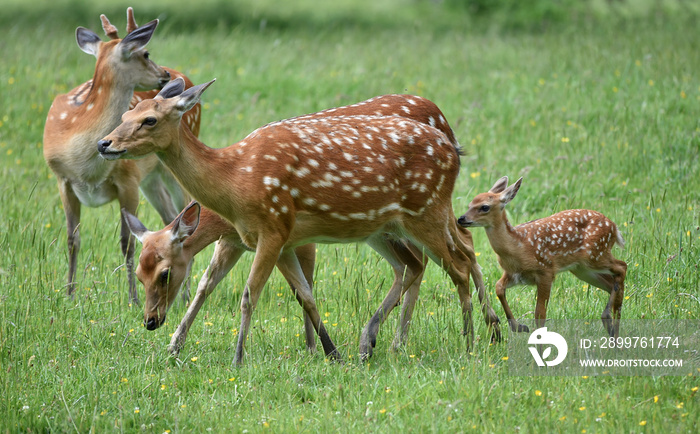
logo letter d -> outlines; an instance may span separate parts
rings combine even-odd
[[[568,352],[568,345],[565,339],[559,334],[555,332],[549,332],[546,327],[542,327],[533,331],[528,340],[529,349],[537,365],[541,367],[545,366],[555,366],[560,364],[565,359]],[[557,357],[552,361],[547,360],[551,354],[551,345],[557,348]],[[539,345],[549,345],[544,350],[541,356],[536,346]]]

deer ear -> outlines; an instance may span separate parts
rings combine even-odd
[[[502,192],[501,197],[501,201],[503,207],[512,200],[516,195],[519,190],[522,181],[522,177],[512,185]]]
[[[136,29],[123,38],[119,44],[123,58],[127,58],[130,57],[132,53],[146,46],[150,40],[158,24],[158,20],[156,19]]]
[[[179,99],[176,104],[177,109],[184,113],[189,110],[200,101],[201,96],[204,91],[212,84],[217,80],[213,79],[212,81],[192,87],[184,91],[179,97]]]
[[[497,181],[489,191],[489,192],[497,194],[502,192],[503,191],[504,191],[508,184],[508,177],[504,176]]]
[[[182,77],[178,77],[172,80],[165,85],[162,90],[158,93],[154,99],[166,99],[174,97],[182,94],[185,88],[185,82]]]
[[[195,232],[198,226],[201,207],[196,201],[192,201],[181,213],[175,220],[173,223],[172,234],[172,240],[181,243]]]
[[[122,208],[121,210],[123,221],[127,226],[132,234],[142,243],[147,235],[151,233],[143,224],[138,218],[127,211],[126,209]]]
[[[100,45],[102,41],[99,36],[90,30],[83,27],[78,27],[76,30],[76,40],[78,45],[82,51],[93,56],[97,57],[99,50]]]

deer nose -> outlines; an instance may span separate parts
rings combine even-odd
[[[460,217],[459,217],[457,221],[457,222],[460,226],[465,227],[471,226],[472,222],[468,221],[464,215]]]
[[[111,145],[112,141],[110,140],[103,140],[105,139],[98,141],[98,152],[103,153],[107,151],[107,148]]]
[[[160,325],[155,317],[150,317],[145,323],[147,330],[151,331],[156,330],[159,326]]]
[[[164,71],[165,76],[159,80],[159,87],[162,89],[165,85],[171,81],[171,75],[168,71]]]

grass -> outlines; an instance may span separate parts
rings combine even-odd
[[[97,16],[104,11],[122,29],[125,5],[64,1],[31,9],[23,2],[10,2],[0,23],[6,42],[0,48],[0,204],[0,373],[0,427],[4,431],[262,431],[434,431],[615,432],[694,431],[698,424],[698,377],[509,377],[506,344],[489,345],[480,313],[475,313],[478,341],[470,353],[460,335],[458,300],[451,282],[432,264],[426,273],[407,346],[395,353],[389,350],[398,315],[393,314],[381,330],[373,359],[364,365],[357,362],[358,341],[363,326],[390,286],[391,269],[363,245],[319,245],[315,286],[320,311],[347,363],[333,364],[304,350],[300,310],[279,273],[274,273],[258,304],[243,368],[230,366],[239,322],[240,295],[253,255],[247,255],[212,295],[193,326],[179,360],[169,358],[165,348],[186,307],[177,301],[166,325],[153,333],[143,329],[141,308],[128,305],[125,274],[118,246],[117,203],[83,211],[78,292],[73,302],[63,294],[67,267],[65,223],[54,180],[41,154],[43,123],[52,98],[90,78],[95,61],[76,48],[73,33],[76,24],[99,30]],[[628,247],[615,253],[629,264],[623,318],[699,319],[698,273],[700,233],[699,118],[700,86],[695,13],[621,14],[573,21],[543,32],[497,30],[430,2],[391,1],[361,8],[348,1],[331,10],[303,2],[296,7],[274,7],[271,2],[239,2],[227,7],[214,0],[204,0],[200,9],[171,9],[159,1],[135,10],[140,24],[159,14],[164,19],[149,47],[155,61],[182,70],[196,83],[218,79],[206,94],[201,138],[213,147],[232,143],[266,122],[389,93],[406,92],[426,96],[441,106],[467,153],[453,199],[456,214],[463,213],[474,194],[488,189],[499,176],[525,177],[521,191],[509,208],[511,222],[523,222],[569,208],[585,207],[601,211],[620,225]],[[597,321],[607,300],[603,292],[562,274],[555,283],[548,312],[550,318],[583,318]],[[501,273],[483,231],[475,229],[474,239],[490,292]],[[531,286],[509,290],[510,305],[518,318],[532,320],[535,292]],[[144,200],[140,215],[151,229],[161,226],[154,211]],[[194,268],[195,282],[206,266],[211,248],[199,255]],[[504,314],[492,291],[490,300],[503,322]]]

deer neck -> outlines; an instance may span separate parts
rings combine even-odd
[[[206,208],[201,209],[199,225],[193,234],[185,240],[183,247],[189,251],[193,256],[205,249],[207,246],[223,237],[236,233],[235,229],[224,219],[214,212]]]
[[[236,160],[231,154],[226,152],[226,148],[217,149],[206,146],[181,122],[178,135],[168,147],[166,151],[156,153],[161,162],[168,167],[183,187],[204,206],[229,219],[234,215],[239,208],[236,204],[239,190],[234,180],[238,165]]]
[[[518,254],[523,243],[524,239],[521,235],[510,223],[507,219],[505,209],[492,226],[486,227],[486,234],[493,249],[499,256],[503,257],[514,256]]]
[[[121,115],[129,109],[129,104],[133,96],[135,88],[135,84],[123,79],[119,74],[117,74],[103,62],[98,62],[92,81],[92,86],[85,100],[79,107],[84,110],[85,120],[88,125],[99,126],[101,130],[99,133],[100,136],[107,134],[119,125],[121,119]],[[101,117],[100,122],[96,122],[95,116]]]

